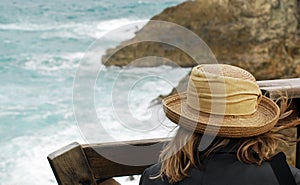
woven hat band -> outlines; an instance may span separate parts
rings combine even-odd
[[[187,105],[193,109],[206,113],[214,114],[219,115],[249,115],[254,113],[257,109],[258,104],[261,100],[262,96],[261,92],[256,82],[246,79],[236,78],[203,72],[200,68],[194,68],[191,74],[188,85],[187,94]]]

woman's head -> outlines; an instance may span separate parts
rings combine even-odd
[[[262,134],[273,128],[279,117],[280,110],[276,104],[268,98],[262,95],[254,77],[248,72],[240,68],[234,66],[222,64],[205,64],[194,67],[190,76],[187,90],[185,93],[173,95],[168,97],[163,100],[163,104],[166,115],[170,120],[181,126],[199,133],[215,135],[232,138],[250,137]]]
[[[228,65],[218,64],[206,64],[197,66],[193,69],[189,81],[187,92],[179,95],[170,96],[163,100],[164,108],[166,114],[169,119],[180,126],[176,135],[161,153],[160,157],[162,164],[161,173],[160,175],[164,174],[168,177],[170,182],[178,182],[187,176],[188,171],[191,167],[200,166],[202,161],[209,155],[221,147],[225,147],[229,145],[235,148],[238,160],[242,162],[260,165],[264,161],[270,159],[275,153],[279,143],[287,144],[294,139],[289,139],[278,132],[282,129],[297,125],[294,122],[284,126],[275,126],[280,116],[280,110],[284,110],[284,108],[280,109],[272,100],[262,95],[254,77],[248,72],[240,68]],[[201,147],[203,139],[208,139],[210,143],[209,147]]]

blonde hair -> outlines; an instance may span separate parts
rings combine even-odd
[[[283,124],[279,121],[273,129],[268,132],[261,135],[248,138],[233,139],[216,137],[213,142],[205,152],[199,152],[198,148],[203,135],[198,133],[194,133],[181,127],[178,130],[175,136],[164,148],[160,155],[160,160],[162,164],[159,175],[151,178],[158,178],[164,175],[168,178],[169,183],[175,183],[180,181],[187,177],[188,177],[188,170],[193,167],[201,167],[201,161],[218,148],[227,146],[231,141],[236,140],[235,145],[237,149],[237,159],[243,163],[260,165],[265,161],[271,159],[276,153],[281,146],[286,147],[291,145],[298,141],[297,139],[287,136],[281,132],[284,129],[295,127],[300,123],[299,118],[287,124]],[[280,101],[281,119],[288,117],[293,112],[291,111],[286,112],[288,105],[288,99],[281,97]]]

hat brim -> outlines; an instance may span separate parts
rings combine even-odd
[[[204,134],[215,135],[222,137],[235,138],[239,138],[255,136],[260,135],[267,132],[272,129],[277,122],[279,118],[280,111],[278,105],[270,99],[264,96],[262,98],[257,108],[256,112],[250,115],[244,115],[240,116],[232,115],[217,115],[201,112],[194,110],[187,105],[186,101],[187,97],[185,93],[173,95],[168,97],[163,100],[163,106],[166,116],[173,122],[181,126],[193,131]]]

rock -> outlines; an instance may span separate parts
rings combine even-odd
[[[267,79],[298,77],[300,76],[300,50],[299,27],[299,14],[298,10],[299,2],[296,0],[254,0],[198,0],[194,1],[187,1],[176,6],[165,9],[162,13],[153,17],[152,20],[160,20],[172,22],[187,28],[195,33],[203,39],[211,49],[219,63],[225,63],[239,66],[251,72],[258,80]],[[123,42],[115,48],[108,50],[102,61],[108,66],[112,65],[121,66],[127,65],[137,59],[147,56],[159,56],[160,60],[153,60],[152,62],[136,63],[133,65],[140,66],[155,66],[164,64],[168,64],[167,60],[162,60],[161,56],[168,59],[183,67],[191,67],[197,64],[190,56],[176,48],[170,46],[166,44],[151,42],[145,42],[133,44],[137,38],[150,33],[152,36],[159,35],[153,27],[146,25],[143,29],[135,34],[137,36],[130,40]],[[130,46],[122,47],[128,44]],[[114,54],[109,58],[112,53]]]

